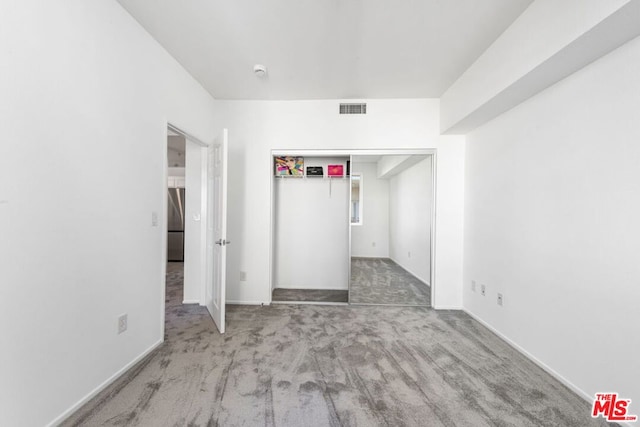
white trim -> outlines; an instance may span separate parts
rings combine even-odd
[[[272,301],[272,305],[311,305],[338,306],[349,307],[354,304],[346,302],[331,302],[309,301]]]
[[[46,426],[48,427],[52,427],[60,424],[72,415],[85,404],[123,375],[130,369],[145,358],[152,352],[165,342],[161,339],[150,347],[137,357],[122,368],[93,390],[57,417]]]
[[[431,178],[432,188],[431,213],[430,234],[430,284],[431,296],[430,300],[432,307],[436,307],[437,297],[435,287],[436,279],[436,233],[437,229],[436,216],[437,192],[437,151],[433,150],[431,157],[431,170],[432,174]]]
[[[183,136],[187,139],[188,139],[197,144],[203,147],[206,147],[210,145],[204,142],[198,138],[179,128],[167,122],[167,128],[172,131]]]
[[[226,303],[228,305],[250,305],[254,306],[256,305],[261,306],[259,305],[267,306],[271,304],[269,301],[242,301],[232,300],[234,301],[227,300]]]
[[[421,308],[428,309],[433,308],[428,305],[422,304],[412,304],[390,303],[361,303],[358,302],[354,303],[350,303],[351,306],[373,306],[396,307],[404,307]]]
[[[201,301],[197,299],[186,299],[182,301],[182,304],[197,304],[201,305]]]
[[[364,155],[430,155],[435,154],[436,149],[432,148],[427,149],[423,148],[411,148],[399,149],[392,148],[388,149],[272,149],[271,152],[272,157],[275,156],[321,156],[325,157],[330,156],[341,156]]]
[[[270,217],[269,240],[269,280],[268,303],[270,304],[272,300],[273,291],[275,288],[275,271],[276,269],[274,265],[275,261],[275,238],[274,234],[275,226],[275,206],[274,179],[269,178],[270,192],[269,198],[270,210]],[[269,166],[270,176],[273,176],[274,172],[274,156],[272,151],[269,157]]]
[[[349,289],[347,288],[320,288],[322,289],[316,288],[310,288],[290,287],[286,287],[280,286],[278,287],[273,289],[295,290],[306,291],[304,290],[325,291],[344,291]]]
[[[168,225],[167,221],[168,211],[168,201],[167,192],[169,171],[168,160],[168,140],[169,138],[168,131],[172,130],[167,120],[163,129],[164,135],[162,142],[163,175],[161,187],[161,212],[156,214],[160,222],[156,227],[159,226],[161,235],[161,245],[160,262],[161,268],[159,280],[161,286],[160,293],[160,316],[159,323],[161,340],[165,335],[166,299],[166,274],[168,259]]]
[[[431,287],[431,285],[430,284],[419,277],[412,271],[405,267],[392,257],[387,258],[392,261],[401,268],[412,275],[415,278],[423,284],[429,287]]]
[[[464,311],[463,307],[455,305],[456,306],[446,306],[448,305],[438,306],[432,305],[431,308],[433,308],[435,310],[449,310],[460,311]]]
[[[350,153],[348,162],[349,168],[348,174],[349,182],[349,188],[348,193],[349,197],[348,206],[348,223],[349,221],[348,230],[348,255],[349,257],[347,271],[348,269],[347,282],[347,303],[351,305],[351,291],[352,263],[351,259],[353,250],[352,249],[352,226],[355,225],[351,223],[351,213],[353,200],[352,199],[352,192],[353,194],[352,186],[353,180],[352,182],[354,164],[353,159],[353,155]],[[360,184],[362,181],[362,176],[360,175]],[[357,225],[362,225],[362,221],[360,221]],[[361,196],[359,196],[360,201],[361,200]],[[361,209],[362,205],[361,203],[360,207]]]
[[[549,374],[571,390],[590,403],[592,403],[594,397],[581,389],[565,378],[553,369],[538,359],[519,345],[500,332],[495,328],[467,309],[463,309],[464,312],[484,326],[520,353],[526,357]]]
[[[581,389],[550,367],[517,344],[479,317],[466,309],[462,308],[460,309],[467,314],[472,318],[484,326],[517,351],[531,361],[550,375],[590,404],[593,403],[594,396]],[[618,424],[625,427],[633,427],[630,423],[618,421]]]

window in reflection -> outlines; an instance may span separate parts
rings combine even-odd
[[[362,177],[359,175],[351,175],[351,224],[356,225],[362,225]]]

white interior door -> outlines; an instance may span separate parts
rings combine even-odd
[[[228,133],[227,129],[223,129],[222,133],[215,139],[213,144],[208,147],[207,176],[207,267],[207,277],[205,297],[205,303],[220,333],[225,333],[225,306],[226,268],[226,247],[230,242],[226,240],[227,216],[227,145]]]

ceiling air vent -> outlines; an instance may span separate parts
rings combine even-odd
[[[339,114],[366,114],[366,104],[364,103],[341,103],[340,105]]]

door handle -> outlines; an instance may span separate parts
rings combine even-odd
[[[223,239],[219,239],[219,240],[215,242],[215,244],[221,246],[225,246],[231,243],[232,242]]]

